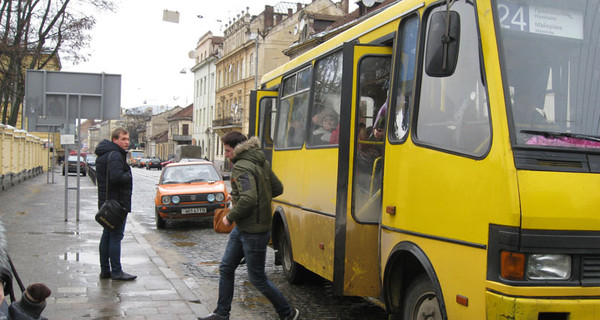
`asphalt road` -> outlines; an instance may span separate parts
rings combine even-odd
[[[186,283],[200,300],[196,302],[204,304],[211,310],[216,305],[218,286],[218,265],[226,244],[228,235],[215,233],[210,222],[188,222],[168,223],[166,229],[156,230],[154,218],[154,198],[157,184],[161,171],[132,168],[134,179],[134,192],[131,218],[135,219],[145,229],[141,232],[154,249]],[[269,249],[266,266],[268,276],[289,300],[292,305],[301,311],[301,319],[331,319],[386,320],[385,311],[362,298],[352,297],[338,297],[333,295],[331,283],[316,276],[299,285],[292,285],[285,280],[280,266],[275,266],[273,251]],[[236,272],[236,285],[234,299],[232,306],[231,319],[260,320],[275,320],[279,318],[270,303],[249,282],[245,266],[241,265]]]

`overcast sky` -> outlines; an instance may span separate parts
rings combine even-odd
[[[214,35],[222,35],[223,25],[248,7],[250,14],[257,15],[264,11],[265,4],[275,5],[281,1],[269,0],[128,0],[114,0],[118,5],[117,12],[96,15],[97,23],[92,35],[89,61],[75,66],[64,64],[63,71],[116,74],[122,75],[121,105],[126,108],[134,107],[146,104],[152,105],[185,106],[193,102],[193,74],[189,71],[195,62],[187,56],[190,51],[195,49],[198,39],[208,31],[212,31]],[[162,21],[164,9],[180,12],[179,24]],[[187,74],[182,74],[181,70],[186,70]],[[198,15],[204,16],[201,20]]]

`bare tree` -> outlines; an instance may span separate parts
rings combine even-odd
[[[112,0],[2,0],[0,7],[0,97],[1,123],[16,126],[18,115],[24,99],[25,87],[25,73],[26,69],[41,70],[57,59],[59,52],[62,60],[69,60],[75,63],[87,60],[87,56],[82,53],[82,49],[89,46],[90,37],[88,33],[93,27],[96,21],[91,14],[106,10],[114,11],[114,5]]]

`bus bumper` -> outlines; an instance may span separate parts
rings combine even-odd
[[[487,320],[575,320],[587,320],[600,319],[600,298],[596,297],[590,299],[586,299],[581,297],[575,298],[555,298],[551,297],[545,298],[535,298],[513,297],[506,296],[488,291],[486,294],[486,304]]]

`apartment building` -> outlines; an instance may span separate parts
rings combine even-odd
[[[212,128],[212,121],[214,117],[215,105],[216,61],[222,54],[223,37],[214,36],[210,30],[199,39],[195,50],[190,52],[191,57],[195,59],[195,65],[190,69],[194,74],[194,102],[193,119],[192,144],[197,145],[202,147],[203,153],[209,160],[214,161],[215,145],[221,143]]]

